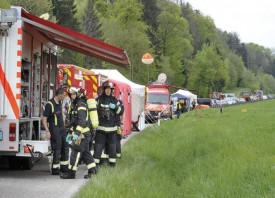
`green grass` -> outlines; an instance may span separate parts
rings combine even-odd
[[[190,112],[181,116],[179,120],[174,120],[161,122],[161,126],[157,132],[149,128],[130,139],[123,147],[123,157],[114,169],[105,167],[85,186],[81,190],[75,197],[172,197],[245,197],[275,197],[275,140],[274,136],[275,100],[260,102],[228,107],[224,109],[223,115],[219,113],[219,109],[204,109]],[[247,109],[247,113],[242,113],[241,109]]]

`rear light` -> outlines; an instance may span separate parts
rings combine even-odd
[[[16,123],[10,123],[9,126],[9,141],[15,141],[16,139]]]
[[[28,153],[33,152],[34,148],[32,145],[25,145],[24,148],[24,153]]]

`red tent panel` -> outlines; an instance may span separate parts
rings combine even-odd
[[[124,105],[124,115],[122,116],[123,128],[122,135],[127,135],[131,132],[132,124],[131,122],[132,112],[131,110],[132,102],[130,94],[131,94],[131,89],[130,85],[114,80],[109,78],[108,80],[114,84],[115,88],[115,97],[118,99],[122,100],[122,101]]]

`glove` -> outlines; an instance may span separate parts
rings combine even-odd
[[[74,133],[73,135],[73,139],[75,142],[78,138],[78,134]]]
[[[114,105],[116,104],[110,103],[109,104],[109,108],[111,109],[115,109],[116,106]]]
[[[68,134],[66,138],[66,142],[70,143],[68,142],[72,141],[72,135],[70,134]]]
[[[117,134],[121,135],[121,127],[118,127],[117,130]]]
[[[79,137],[75,140],[74,141],[75,145],[78,146],[81,144],[81,140],[85,137],[83,136],[85,135],[81,134],[80,135],[76,137]]]

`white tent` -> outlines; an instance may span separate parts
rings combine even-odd
[[[194,94],[187,90],[180,90],[182,89],[179,90],[175,93],[173,94],[178,94],[189,97],[190,98],[189,103],[187,106],[188,110],[190,110],[191,105],[193,101],[197,99],[197,95]]]
[[[137,84],[129,80],[121,74],[118,70],[100,69],[92,69],[90,70],[96,73],[94,74],[102,74],[108,76],[108,78],[112,79],[125,83],[129,84],[131,88],[132,92],[131,94],[132,98],[132,121],[136,121],[139,120],[138,125],[139,130],[143,130],[145,127],[145,114],[144,110],[145,100],[145,87],[146,86]]]
[[[184,96],[188,96],[190,98],[190,102],[191,104],[194,99],[197,99],[197,95],[194,94],[187,90],[181,90],[181,89],[176,92],[176,93],[180,94]]]

